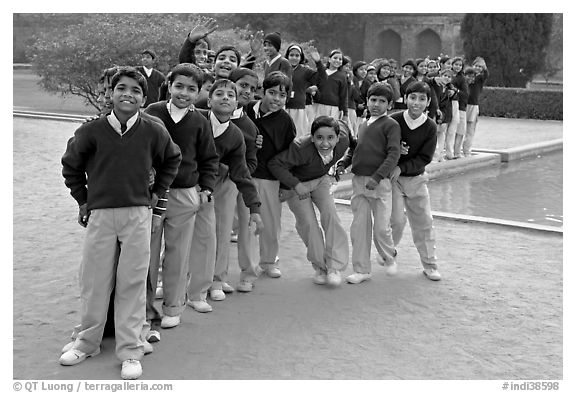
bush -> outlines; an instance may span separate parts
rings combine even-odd
[[[563,95],[562,91],[557,91],[537,90],[517,88],[485,87],[479,99],[480,115],[494,117],[519,118],[549,120],[563,120]]]

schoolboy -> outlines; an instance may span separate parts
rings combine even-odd
[[[148,93],[143,107],[146,107],[151,104],[158,101],[160,88],[165,80],[165,75],[153,67],[157,57],[155,52],[151,49],[145,49],[142,53],[141,61],[143,65],[136,67],[145,77],[148,87]]]
[[[483,89],[485,83],[489,75],[485,60],[481,57],[477,57],[473,62],[472,66],[475,72],[474,75],[469,82],[469,95],[466,108],[466,134],[463,143],[463,148],[464,156],[467,157],[471,155],[471,150],[476,129],[479,113],[479,97]]]
[[[281,46],[281,34],[278,32],[273,32],[265,35],[263,42],[263,50],[267,57],[267,59],[264,65],[264,77],[265,77],[272,72],[276,71],[280,71],[292,79],[293,69],[289,61],[279,53]]]
[[[400,125],[402,143],[405,147],[404,151],[390,175],[390,180],[392,184],[392,206],[391,225],[395,246],[400,242],[405,227],[407,215],[410,225],[414,243],[419,253],[424,275],[430,280],[437,281],[441,279],[437,266],[435,234],[427,186],[428,176],[425,171],[425,167],[432,161],[436,145],[436,125],[434,121],[425,115],[425,110],[431,99],[431,91],[429,85],[423,82],[414,82],[407,88],[405,100],[408,107],[405,111],[395,113],[390,116]],[[390,274],[394,274],[398,268],[395,263],[387,268]]]
[[[259,213],[261,205],[255,183],[251,177],[246,161],[246,146],[243,132],[231,121],[231,116],[237,108],[237,93],[235,83],[227,79],[218,79],[213,85],[210,91],[208,104],[211,110],[201,112],[210,122],[220,164],[220,169],[214,193],[215,234],[210,242],[214,247],[200,249],[206,250],[207,254],[194,255],[196,259],[212,261],[212,277],[205,277],[212,280],[209,292],[211,299],[217,301],[224,300],[226,296],[223,289],[227,276],[228,254],[236,200],[236,189],[242,195],[243,203],[250,211],[247,226],[255,225],[255,235],[259,234],[263,227],[262,221]]]
[[[153,304],[160,261],[161,241],[163,234],[165,239],[165,255],[162,268],[163,280],[162,328],[170,328],[180,325],[180,317],[186,306],[186,290],[189,265],[191,243],[195,226],[196,213],[209,198],[214,188],[218,169],[218,157],[210,130],[210,124],[193,106],[203,79],[203,72],[194,64],[180,64],[172,69],[169,82],[170,100],[158,102],[145,109],[147,113],[162,120],[175,143],[179,145],[182,151],[182,161],[167,198],[165,212],[159,216],[157,225],[153,226],[149,279],[150,286],[147,298],[149,313],[153,312],[150,308]]]
[[[68,142],[62,161],[64,182],[79,205],[79,222],[87,227],[80,273],[82,326],[73,347],[60,357],[61,365],[73,365],[99,353],[110,294],[116,284],[115,309],[116,353],[122,364],[122,379],[136,379],[142,375],[140,360],[144,354],[140,336],[146,317],[146,279],[150,254],[151,213],[150,206],[155,207],[158,198],[163,196],[177,174],[181,158],[180,149],[171,139],[166,129],[156,122],[140,116],[139,109],[146,97],[147,86],[145,77],[133,67],[120,68],[112,80],[114,110],[108,115],[82,125]],[[148,178],[152,166],[157,171],[151,193],[148,184]],[[118,241],[122,245],[116,258]]]
[[[263,82],[263,96],[261,100],[248,104],[245,109],[251,120],[255,123],[263,137],[262,148],[257,151],[258,164],[253,176],[257,185],[262,204],[261,209],[262,220],[266,229],[260,236],[259,242],[260,254],[260,267],[269,277],[278,278],[282,275],[278,265],[279,240],[281,225],[281,203],[278,197],[279,189],[279,182],[269,170],[267,166],[270,159],[282,151],[286,150],[296,135],[295,126],[291,118],[283,108],[290,93],[292,85],[290,78],[280,71],[276,71],[267,75]]]
[[[397,122],[391,119],[387,114],[393,103],[393,91],[389,84],[382,82],[378,82],[369,87],[367,104],[371,117],[366,121],[362,123],[359,129],[357,146],[348,150],[347,156],[337,164],[337,173],[342,173],[351,163],[353,176],[352,181],[353,192],[351,203],[353,218],[350,230],[350,235],[352,243],[352,261],[354,273],[346,278],[347,282],[353,284],[360,283],[371,278],[371,266],[370,257],[372,233],[375,245],[378,253],[387,265],[393,265],[395,261],[395,249],[390,226],[391,202],[391,185],[388,177],[392,170],[397,164],[400,154],[400,128]]]
[[[328,284],[337,287],[341,282],[341,273],[346,269],[349,259],[349,254],[347,234],[339,219],[330,189],[332,182],[327,173],[345,153],[351,143],[351,131],[345,122],[328,116],[320,116],[312,122],[310,134],[295,138],[287,150],[275,156],[268,164],[269,170],[281,181],[281,191],[287,195],[286,200],[296,219],[296,230],[307,248],[307,257],[315,271],[314,282],[319,285]],[[319,210],[321,229],[315,212],[314,205]]]

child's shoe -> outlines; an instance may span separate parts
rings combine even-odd
[[[314,283],[318,285],[322,285],[326,284],[327,280],[327,276],[325,272],[318,270],[315,273],[313,280]]]
[[[437,269],[433,268],[428,268],[423,270],[423,274],[429,279],[433,281],[437,281],[441,280],[441,276]]]
[[[281,272],[279,268],[275,266],[269,266],[271,267],[266,267],[264,270],[267,275],[272,278],[280,278],[281,276]]]
[[[218,301],[220,301],[225,300],[226,296],[223,290],[219,289],[213,289],[209,291],[210,298],[213,300]]]
[[[351,284],[357,284],[370,279],[371,277],[371,273],[355,273],[351,275],[349,275],[346,279],[346,281]]]
[[[152,353],[154,350],[153,346],[147,341],[144,341],[142,342],[144,354],[145,355]]]
[[[149,343],[159,342],[161,340],[160,333],[156,330],[150,330],[146,338]]]
[[[73,340],[68,343],[62,348],[61,353],[64,353],[72,349],[75,342],[75,340]]]
[[[130,380],[137,379],[142,375],[142,367],[140,361],[135,359],[129,359],[122,362],[121,378],[126,379]]]
[[[168,316],[166,315],[162,317],[161,324],[161,328],[166,329],[175,327],[179,325],[180,323],[180,316]]]
[[[251,282],[242,280],[244,281],[242,281],[239,282],[236,289],[240,292],[251,292],[253,289],[253,285]]]
[[[71,349],[67,351],[62,354],[59,360],[60,364],[65,366],[69,366],[77,364],[85,360],[86,358],[95,356],[100,353],[100,346],[92,353],[88,354],[81,351],[77,349]]]
[[[204,300],[187,300],[187,305],[191,307],[196,311],[201,313],[205,313],[213,311],[212,310],[212,306],[209,304]]]
[[[159,286],[156,288],[155,299],[162,299],[163,297],[163,287],[161,286]]]
[[[328,273],[327,278],[327,282],[330,286],[334,286],[335,287],[340,285],[342,281],[341,273],[339,271],[335,270],[330,270]]]
[[[233,293],[235,290],[231,285],[226,282],[222,282],[222,291],[226,294]]]

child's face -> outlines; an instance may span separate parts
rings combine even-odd
[[[473,65],[474,70],[479,74],[483,71],[483,64],[480,62],[475,62]]]
[[[329,65],[331,69],[338,69],[342,64],[342,54],[340,53],[335,53],[334,55],[329,58]]]
[[[214,82],[212,81],[206,81],[201,87],[196,100],[197,101],[204,99],[208,99],[209,93],[209,91],[212,86]]]
[[[228,78],[231,71],[237,68],[238,63],[240,59],[238,59],[235,52],[231,50],[227,50],[218,54],[215,60],[214,70],[216,77],[223,78]]]
[[[191,77],[186,76],[182,75],[176,75],[176,76],[171,84],[169,84],[169,90],[172,104],[181,109],[186,108],[195,103],[197,99],[199,90],[197,82]]]
[[[427,65],[425,61],[423,61],[419,63],[417,67],[418,69],[418,73],[421,75],[426,75],[428,71],[428,69]]]
[[[372,83],[376,81],[377,77],[376,76],[376,72],[375,70],[371,70],[367,72],[366,79],[370,82]]]
[[[208,50],[207,46],[204,42],[200,41],[195,47],[194,50],[194,54],[197,66],[203,67],[206,65],[208,57]]]
[[[236,81],[236,84],[238,92],[238,106],[242,107],[254,100],[254,96],[258,85],[258,81],[256,77],[248,75],[246,75]]]
[[[272,59],[277,56],[278,52],[274,46],[268,41],[264,41],[263,44],[263,49],[264,53],[268,56],[269,59]]]
[[[458,60],[452,63],[452,70],[456,73],[460,72],[462,70],[463,66],[462,61]]]
[[[390,67],[388,66],[383,66],[380,70],[380,79],[385,79],[389,77],[390,75]]]
[[[384,96],[371,95],[368,99],[367,106],[369,110],[371,115],[376,117],[378,116],[385,115],[390,108],[392,103],[388,101],[388,99]]]
[[[411,118],[415,119],[422,115],[425,110],[430,103],[430,98],[424,93],[413,92],[407,95],[407,101],[408,113]]]
[[[368,66],[364,65],[360,67],[358,67],[356,72],[357,76],[361,79],[363,79],[366,77],[367,73],[366,69],[367,67]]]
[[[326,156],[330,154],[333,150],[338,142],[338,136],[333,128],[328,126],[324,126],[317,129],[312,137],[313,142],[316,148],[321,155]]]
[[[452,59],[448,59],[443,65],[442,68],[445,69],[452,69]]]
[[[116,112],[129,116],[133,116],[139,109],[142,105],[145,99],[142,88],[136,80],[127,76],[122,76],[116,85],[113,90],[112,97],[113,106]]]
[[[394,62],[392,62],[390,63],[391,69],[391,76],[395,76],[398,68],[398,64]]]
[[[154,64],[154,60],[150,54],[146,53],[144,54],[142,54],[141,61],[142,65],[146,67],[147,68],[152,68],[153,64]]]
[[[237,101],[236,92],[234,88],[229,84],[218,86],[215,90],[214,90],[208,100],[208,105],[214,113],[226,116],[230,116],[237,107]]]
[[[475,74],[465,74],[464,77],[465,77],[465,81],[469,84],[473,83],[475,78]]]
[[[427,68],[428,76],[436,76],[439,70],[439,66],[437,62],[435,61],[431,61],[427,64]]]
[[[291,49],[288,55],[288,60],[293,67],[297,66],[300,63],[301,57],[300,51],[297,49]]]
[[[285,105],[287,98],[287,92],[283,89],[285,88],[278,85],[267,89],[264,93],[263,97],[261,101],[261,106],[264,112],[275,112],[281,109]]]
[[[406,77],[412,76],[414,71],[413,67],[410,65],[406,65],[402,67],[405,78]]]
[[[105,109],[106,104],[105,103],[106,87],[105,89],[104,83],[98,83],[97,86],[97,94],[98,92],[97,102],[100,111],[103,112]]]

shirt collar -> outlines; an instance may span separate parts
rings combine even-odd
[[[179,108],[171,103],[171,100],[168,100],[166,104],[167,109],[172,119],[175,123],[177,123],[190,111],[194,111],[195,108],[193,104],[185,108]]]
[[[231,119],[238,119],[242,117],[244,113],[243,111],[243,107],[242,107],[235,109],[231,116]]]
[[[211,110],[209,114],[212,130],[214,138],[215,138],[219,136],[224,133],[229,126],[230,121],[229,120],[223,123],[219,121],[219,120],[214,114]]]
[[[273,112],[271,112],[265,113],[262,117],[260,114],[261,99],[254,105],[253,109],[255,114],[255,118],[258,119],[258,118],[267,116]]]
[[[384,116],[386,116],[386,114],[381,115],[376,117],[371,117],[367,120],[366,125],[368,126],[375,122],[377,120]]]
[[[423,112],[417,119],[413,119],[409,116],[408,111],[409,110],[405,110],[403,114],[404,119],[406,122],[408,127],[412,130],[413,130],[419,127],[426,122],[427,118],[427,117]]]
[[[277,56],[270,60],[267,60],[267,62],[269,66],[281,57],[280,53],[278,53]]]
[[[107,114],[107,119],[109,123],[113,128],[113,129],[121,135],[122,135],[121,127],[121,123],[116,116],[114,112],[114,110],[112,110],[108,116]],[[127,120],[126,125],[126,132],[131,129],[131,128],[135,123],[138,118],[139,112],[136,112],[132,117]]]

